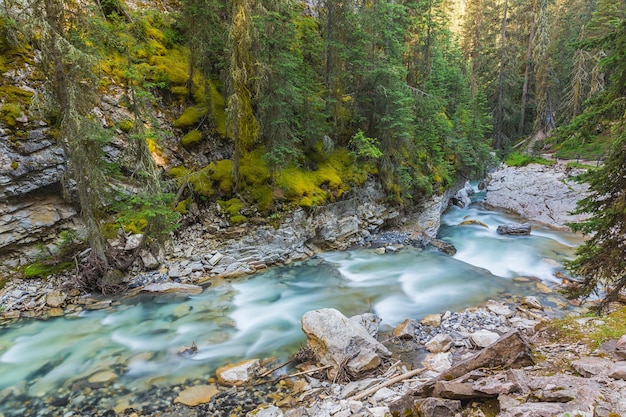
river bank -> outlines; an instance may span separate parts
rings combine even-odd
[[[199,379],[186,379],[177,384],[166,387],[151,388],[138,392],[118,382],[115,376],[125,372],[122,368],[118,369],[111,365],[101,376],[85,375],[85,382],[58,390],[55,395],[32,400],[24,391],[10,389],[2,391],[7,404],[27,398],[31,408],[15,408],[16,410],[27,411],[24,415],[45,415],[50,411],[53,415],[61,409],[66,413],[83,413],[88,412],[93,415],[114,415],[105,413],[116,413],[120,415],[130,415],[134,412],[138,415],[215,415],[220,410],[228,410],[235,415],[243,415],[243,408],[236,409],[242,404],[255,408],[261,403],[270,403],[280,405],[290,415],[340,415],[353,415],[346,412],[368,416],[375,412],[385,412],[400,393],[405,394],[409,391],[399,391],[394,395],[373,404],[371,400],[361,401],[361,409],[358,403],[349,401],[340,395],[345,384],[329,384],[324,382],[324,378],[318,378],[321,385],[312,387],[309,402],[305,404],[282,402],[285,398],[305,393],[301,386],[295,390],[289,381],[283,381],[282,385],[269,384],[274,392],[272,401],[267,401],[267,393],[265,389],[237,389],[214,386],[211,377]],[[439,316],[456,319],[459,323],[459,317],[470,317],[469,322],[458,325],[465,326],[473,322],[471,331],[462,331],[468,335],[454,338],[459,341],[458,349],[466,349],[465,354],[475,350],[471,342],[464,342],[470,340],[470,333],[482,330],[493,331],[500,334],[517,327],[510,324],[517,320],[518,324],[526,320],[531,320],[525,324],[536,322],[539,317],[545,318],[551,314],[546,306],[536,306],[532,307],[521,305],[522,298],[500,298],[498,304],[507,304],[508,309],[514,312],[513,316],[503,319],[492,311],[488,312],[484,306],[467,310],[463,312],[451,312]],[[414,319],[412,324],[413,340],[408,335],[393,335],[390,328],[382,331],[380,338],[398,342],[401,347],[409,347],[407,351],[414,358],[403,365],[407,370],[419,365],[417,358],[425,353],[424,347],[431,337],[438,333],[437,326],[424,327]],[[176,401],[180,394],[193,387],[199,387],[195,391],[207,390],[214,393],[212,399],[192,408],[180,404],[182,400]],[[385,251],[402,251],[403,243],[410,243],[411,235],[402,231],[388,234],[380,241],[387,244]],[[167,277],[172,289],[188,293],[196,291],[196,283],[186,283],[182,278],[172,279],[164,271],[159,274]],[[75,304],[80,309],[69,314],[81,315],[80,310],[87,310],[91,304],[96,308],[108,308],[106,302],[98,301],[94,303],[83,301],[88,298],[75,296],[83,302]],[[423,379],[433,378],[433,373],[413,378]],[[52,398],[59,398],[58,402],[67,404],[56,406]],[[64,299],[65,303],[73,301],[74,294]],[[324,393],[328,401],[321,401],[320,393]],[[531,280],[529,284],[538,286],[540,282]],[[395,366],[393,372],[400,372],[401,367]],[[376,235],[371,235],[371,243],[376,241]],[[32,389],[32,386],[24,384],[23,389]],[[386,362],[390,373],[392,363]],[[438,325],[445,329],[446,321],[442,320],[445,325]],[[126,397],[126,403],[122,402],[121,397]],[[204,285],[216,282],[209,280]],[[480,326],[491,326],[490,330]],[[309,379],[304,379],[304,383],[310,383]],[[211,257],[215,257],[217,253],[211,253]],[[53,295],[50,302],[55,303]],[[155,396],[161,400],[154,401]],[[378,409],[372,411],[366,408]],[[398,239],[407,241],[402,243]],[[89,381],[93,376],[95,380]],[[280,395],[275,393],[280,390]]]

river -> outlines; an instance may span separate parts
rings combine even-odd
[[[459,251],[453,257],[431,250],[405,248],[395,253],[377,254],[370,249],[325,253],[309,260],[271,269],[248,277],[214,284],[196,296],[140,296],[125,300],[105,310],[83,312],[78,317],[64,317],[45,320],[22,320],[0,329],[0,390],[12,387],[27,396],[40,397],[51,395],[61,387],[67,388],[99,371],[114,372],[117,383],[140,390],[155,384],[175,384],[189,378],[209,378],[221,364],[251,357],[288,356],[304,343],[299,321],[305,311],[326,307],[335,307],[348,316],[368,312],[377,313],[383,320],[383,325],[392,326],[407,318],[419,319],[427,314],[477,305],[489,299],[518,294],[530,294],[539,296],[545,305],[554,306],[557,296],[539,293],[533,280],[513,280],[518,276],[532,277],[551,287],[559,281],[553,274],[562,269],[562,261],[571,257],[580,239],[572,234],[553,231],[534,226],[531,235],[512,237],[497,235],[496,225],[517,220],[502,213],[484,209],[478,201],[465,209],[453,208],[443,215],[440,238],[455,245]],[[191,358],[181,357],[177,351],[196,342],[198,353]],[[488,228],[477,225],[458,226],[466,218],[481,220]]]

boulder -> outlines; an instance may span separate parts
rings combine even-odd
[[[350,319],[363,326],[368,332],[371,336],[376,337],[379,330],[379,326],[382,320],[380,317],[375,314],[371,313],[366,313],[357,315],[350,318]]]
[[[450,352],[442,352],[438,353],[434,353],[427,355],[423,362],[423,366],[428,369],[439,373],[444,372],[448,370],[452,367],[452,356]]]
[[[530,235],[531,231],[531,225],[528,223],[519,224],[513,223],[508,223],[510,224],[499,225],[496,230],[498,234],[507,235]]]
[[[59,290],[52,290],[46,297],[46,303],[49,307],[53,308],[57,308],[62,306],[67,298],[67,294]]]
[[[609,370],[613,363],[613,362],[607,359],[596,357],[583,357],[579,359],[571,362],[572,368],[582,376],[585,377],[589,377],[602,374],[606,374]]]
[[[415,338],[416,327],[414,321],[410,319],[406,319],[395,327],[392,333],[394,337],[407,340]]]
[[[232,364],[226,365],[217,369],[216,371],[218,382],[223,385],[236,386],[249,382],[255,375],[261,367],[261,363],[259,359],[249,359]]]
[[[461,412],[461,402],[457,400],[450,400],[431,397],[429,398],[415,400],[414,405],[422,416],[437,417],[455,417]]]
[[[485,397],[494,397],[498,394],[488,394],[474,390],[472,382],[447,381],[443,380],[440,380],[435,383],[433,395],[438,397],[455,400],[464,400]]]
[[[394,413],[402,414],[412,406],[415,396],[431,396],[438,381],[455,379],[464,375],[476,369],[483,368],[521,368],[535,364],[532,354],[532,348],[524,336],[518,331],[511,331],[494,343],[476,354],[462,361],[445,371],[445,373],[417,387],[410,391],[400,399],[390,405],[391,412]]]
[[[500,338],[500,334],[487,330],[480,330],[475,332],[470,335],[470,339],[474,345],[480,348],[485,348],[495,342]]]
[[[423,319],[419,322],[423,325],[427,326],[436,327],[436,328],[440,326],[442,321],[442,315],[440,314],[429,314],[422,318]]]
[[[365,327],[347,318],[336,309],[329,308],[306,312],[302,318],[302,329],[307,338],[308,345],[315,353],[321,365],[331,365],[332,369],[328,373],[330,378],[334,378],[342,367],[350,375],[355,377],[378,367],[381,363],[383,357],[390,356],[389,350],[369,334]]]
[[[507,318],[511,318],[514,314],[512,310],[506,305],[502,303],[498,302],[494,300],[489,300],[486,304],[486,308],[492,312],[501,316],[503,316]]]
[[[454,341],[450,335],[445,333],[437,335],[427,342],[426,341],[425,347],[428,351],[433,353],[446,352],[452,347]]]

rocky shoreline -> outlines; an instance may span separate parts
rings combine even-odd
[[[218,369],[217,374],[168,386],[156,386],[137,392],[116,381],[116,374],[125,372],[122,368],[98,372],[57,391],[52,395],[36,398],[26,396],[26,381],[0,392],[4,416],[85,416],[288,417],[383,417],[401,415],[449,417],[466,416],[613,416],[626,414],[626,338],[594,348],[586,340],[568,341],[554,335],[563,329],[552,326],[548,318],[551,308],[540,304],[533,296],[500,301],[490,300],[483,306],[407,320],[394,328],[378,328],[378,321],[371,313],[346,319],[337,310],[325,309],[312,312],[317,318],[303,320],[303,327],[310,331],[316,327],[310,320],[318,320],[326,326],[336,318],[351,325],[337,327],[329,334],[307,334],[308,346],[315,352],[301,355],[295,367],[274,369],[275,363],[258,359],[247,360]],[[346,360],[368,351],[365,343],[381,344],[379,364],[372,369],[350,365]],[[604,323],[601,319],[582,317],[570,320],[566,334],[589,334]],[[343,344],[346,348],[341,352],[332,349]]]
[[[460,312],[447,312],[418,320],[407,320],[396,328],[371,331],[392,355],[382,358],[375,370],[340,381],[316,370],[320,363],[299,364],[300,377],[284,378],[286,370],[271,373],[276,381],[240,381],[241,386],[220,385],[212,374],[201,380],[188,380],[169,387],[153,387],[144,392],[134,392],[115,382],[115,375],[93,375],[47,398],[26,397],[26,383],[3,390],[0,395],[3,405],[10,405],[2,416],[43,415],[209,416],[322,417],[406,415],[408,409],[425,416],[487,416],[490,409],[504,416],[528,416],[559,415],[608,416],[626,412],[626,404],[619,399],[626,396],[626,363],[616,350],[594,350],[583,344],[557,344],[542,330],[542,324],[555,313],[531,297],[495,301]],[[198,222],[180,233],[160,268],[145,273],[138,268],[130,284],[132,295],[142,291],[196,293],[213,280],[233,277],[312,256],[319,251],[369,245],[388,251],[401,250],[404,245],[424,245],[433,241],[441,213],[451,198],[467,202],[467,188],[459,194],[438,197],[421,216],[403,216],[376,200],[377,188],[371,185],[366,198],[347,199],[313,213],[297,210],[284,219],[280,227],[229,228],[217,218],[198,217]],[[80,314],[82,310],[108,308],[117,301],[62,290],[63,276],[47,280],[11,281],[0,293],[3,323],[8,324],[20,318],[39,318]],[[450,370],[512,333],[519,334],[525,344],[532,345],[531,364],[526,363],[518,370],[479,367],[452,378]],[[453,382],[433,395],[424,396],[424,385]],[[584,329],[596,325],[592,319],[581,319],[574,324]],[[412,371],[412,376],[386,386],[379,385]],[[500,180],[488,181],[488,195],[502,189],[492,185]],[[381,226],[392,224],[396,231],[381,232]],[[555,366],[564,356],[568,362],[556,371]],[[560,395],[545,393],[546,383]],[[251,374],[260,375],[264,368],[260,366]],[[507,192],[519,193],[519,189],[506,187]]]

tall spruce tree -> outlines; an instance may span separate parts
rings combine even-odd
[[[589,236],[588,240],[578,248],[576,259],[568,263],[568,267],[575,273],[582,276],[582,282],[569,288],[569,295],[573,297],[585,297],[604,290],[602,307],[606,307],[608,303],[617,299],[626,287],[626,100],[626,18],[604,25],[608,32],[592,41],[592,45],[602,47],[607,56],[602,62],[603,67],[610,75],[609,84],[606,90],[593,100],[593,105],[587,108],[574,122],[591,123],[595,126],[602,125],[608,128],[599,134],[613,138],[613,143],[604,165],[586,176],[592,192],[589,196],[580,201],[576,212],[591,214],[590,219],[571,225],[574,231],[580,231]],[[596,14],[598,18],[605,18]]]

